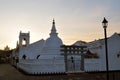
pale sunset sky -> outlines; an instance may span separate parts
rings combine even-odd
[[[108,26],[107,30],[108,36],[111,36],[114,32],[120,33],[120,0],[0,0],[0,49],[2,49],[7,45],[11,48],[15,48],[17,40],[19,40],[19,31],[26,32],[30,31],[30,43],[36,42],[37,41],[43,38],[44,39],[48,38],[52,25],[52,21],[54,17],[55,21],[58,34],[59,32],[58,36],[62,39],[64,44],[72,44],[77,41],[79,40],[88,41],[86,42],[92,41],[96,39],[100,39],[104,37],[102,24],[103,16],[104,18],[105,16],[109,23],[108,22]]]

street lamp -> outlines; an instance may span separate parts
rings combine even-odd
[[[105,18],[104,16],[104,21],[103,19],[102,23],[104,30],[105,42],[105,47],[106,59],[106,69],[107,75],[106,73],[107,80],[109,80],[109,69],[108,58],[108,54],[107,41],[107,34],[106,29],[108,25],[108,22]]]

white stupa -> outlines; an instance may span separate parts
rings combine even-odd
[[[62,55],[61,54],[60,50],[60,46],[63,44],[61,39],[59,38],[57,34],[55,25],[55,21],[53,19],[51,33],[50,32],[50,37],[46,40],[41,39],[41,40],[38,41],[31,44],[27,43],[29,38],[29,33],[27,36],[27,33],[21,33],[20,31],[20,35],[19,38],[21,38],[19,43],[22,44],[23,39],[24,40],[26,41],[26,45],[22,46],[23,45],[20,45],[19,56],[19,60],[18,67],[28,73],[33,74],[39,74],[43,73],[41,74],[52,73],[64,73],[65,71],[65,67],[64,56]]]
[[[55,57],[56,56],[60,55],[61,54],[60,51],[60,46],[64,44],[63,43],[62,40],[58,37],[58,33],[56,31],[55,22],[53,19],[52,27],[50,35],[49,39],[48,37],[47,40],[46,39],[45,44],[43,50],[43,54],[47,54]]]
[[[46,40],[45,45],[45,47],[50,48],[54,48],[52,49],[56,48],[59,48],[61,44],[62,45],[63,44],[61,39],[56,35],[59,33],[56,33],[55,23],[53,19],[52,29],[51,30],[50,37]]]

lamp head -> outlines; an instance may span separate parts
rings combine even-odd
[[[104,20],[102,22],[103,28],[106,29],[107,28],[108,22],[105,18],[104,16]]]

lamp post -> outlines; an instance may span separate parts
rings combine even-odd
[[[106,59],[106,69],[107,75],[106,73],[107,80],[109,80],[109,69],[108,58],[108,54],[107,41],[107,33],[106,29],[108,24],[108,22],[105,18],[104,16],[104,21],[103,19],[102,23],[104,30],[105,42],[105,47]]]

